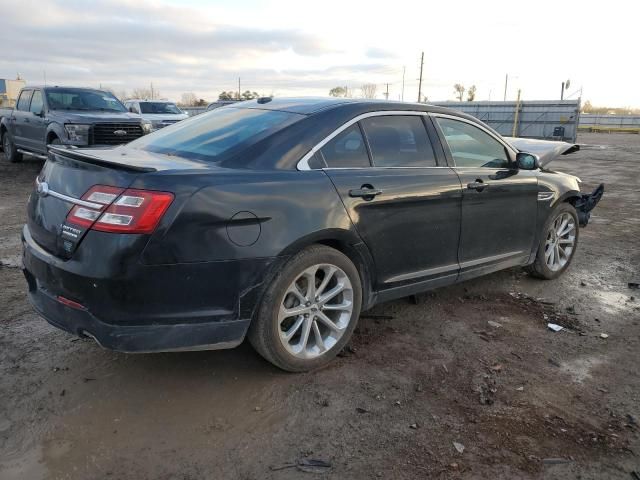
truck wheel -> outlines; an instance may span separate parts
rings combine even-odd
[[[359,318],[362,300],[362,291],[359,273],[353,263],[339,251],[325,246],[318,245],[306,248],[291,258],[272,281],[267,289],[257,314],[250,327],[248,337],[254,348],[266,359],[283,370],[294,372],[309,371],[326,365],[342,350],[350,338]]]
[[[14,163],[21,162],[23,158],[23,155],[17,151],[17,149],[15,145],[11,139],[9,133],[5,132],[2,139],[2,143],[5,157],[8,161]]]
[[[560,276],[569,266],[573,258],[578,245],[579,225],[576,209],[570,203],[561,203],[554,210],[546,221],[540,238],[540,242],[534,263],[526,268],[531,275],[543,279],[554,279]]]

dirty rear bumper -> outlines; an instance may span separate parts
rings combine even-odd
[[[115,257],[108,246],[114,242],[103,241],[106,234],[87,236],[72,259],[63,260],[44,250],[31,236],[27,226],[23,230],[23,271],[29,287],[29,300],[38,313],[54,326],[76,335],[94,338],[102,347],[125,352],[149,352],[232,348],[243,341],[263,290],[265,277],[275,259],[264,258],[258,259],[163,265],[143,265],[138,262]]]
[[[582,194],[580,198],[575,202],[575,206],[578,216],[579,224],[583,227],[587,225],[589,221],[591,212],[601,199],[604,193],[604,184],[601,183],[591,194]]]

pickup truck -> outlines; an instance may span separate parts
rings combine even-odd
[[[0,136],[5,158],[11,162],[18,162],[22,160],[23,155],[29,155],[45,160],[48,146],[54,144],[70,145],[78,147],[114,146],[127,143],[151,131],[153,125],[136,114],[130,113],[120,101],[109,92],[93,89],[55,86],[57,87],[28,87],[21,89],[15,109],[0,109]]]

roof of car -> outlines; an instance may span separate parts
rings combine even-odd
[[[451,112],[451,110],[444,108],[422,103],[415,103],[374,99],[361,99],[329,97],[311,97],[275,98],[266,97],[252,100],[234,103],[232,108],[253,108],[269,110],[277,110],[306,115],[311,115],[323,111],[336,108],[351,106],[371,107],[372,109],[391,110]]]

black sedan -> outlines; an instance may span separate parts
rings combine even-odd
[[[523,153],[477,119],[451,110],[420,104],[339,99],[263,99],[223,107],[158,131],[122,147],[107,150],[52,147],[28,205],[28,222],[23,229],[24,267],[31,303],[49,323],[76,335],[93,338],[104,347],[125,352],[141,352],[231,348],[241,343],[246,336],[260,354],[284,370],[305,371],[326,364],[347,344],[361,312],[379,303],[515,266],[527,267],[534,276],[552,280],[567,269],[577,249],[579,225],[584,225],[602,190],[591,196],[580,194],[577,177],[542,169],[539,154]]]

